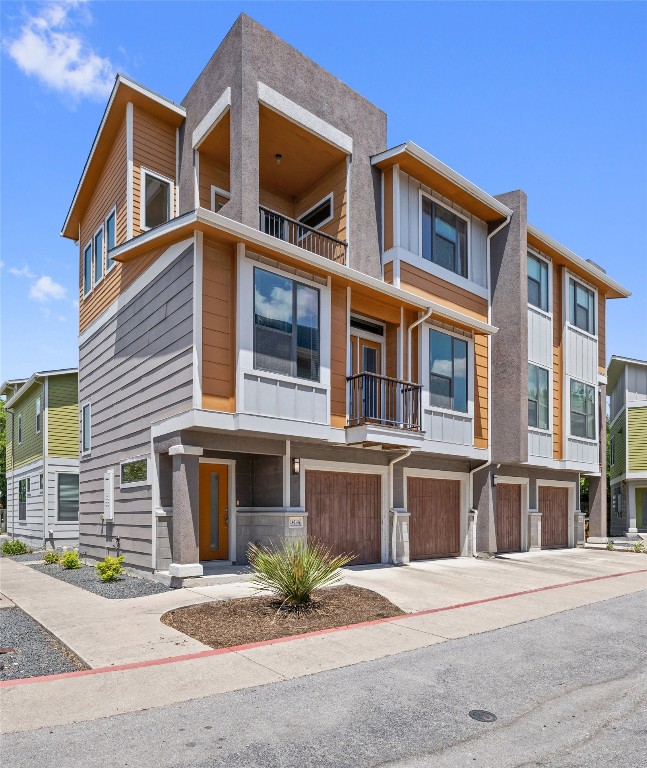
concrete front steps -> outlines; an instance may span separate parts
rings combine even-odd
[[[214,561],[206,561],[202,563],[203,567],[203,576],[187,578],[181,580],[181,587],[184,588],[213,586],[225,584],[245,583],[251,580],[252,576],[251,569],[247,566],[240,566],[225,564],[221,564]],[[168,571],[159,571],[154,574],[156,580],[168,586],[171,586],[171,577]]]
[[[647,534],[643,533],[629,534],[624,536],[608,537],[589,537],[584,548],[593,549],[606,549],[609,541],[612,541],[616,550],[624,550],[629,551],[639,542],[644,542],[647,548]]]

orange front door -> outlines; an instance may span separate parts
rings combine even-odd
[[[200,560],[228,560],[229,546],[229,537],[228,480],[228,466],[201,462],[199,470],[199,552]]]

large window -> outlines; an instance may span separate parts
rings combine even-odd
[[[83,288],[84,296],[88,294],[92,287],[92,243],[90,242],[84,250],[83,263]]]
[[[147,229],[158,226],[168,221],[171,217],[172,185],[171,181],[147,171],[142,171],[144,204],[142,214],[142,227]]]
[[[87,402],[82,408],[82,452],[87,454],[91,449],[91,405]]]
[[[296,281],[259,268],[254,268],[254,368],[315,381],[319,381],[319,291]]]
[[[57,478],[57,517],[59,521],[64,522],[78,521],[79,515],[79,478],[78,474],[66,473],[58,473]]]
[[[549,308],[548,293],[548,264],[543,260],[529,253],[527,261],[528,285],[528,303],[542,310],[547,312]]]
[[[593,386],[571,379],[570,387],[571,436],[578,437],[595,440],[595,390]]]
[[[103,225],[96,233],[93,239],[94,261],[94,284],[98,283],[102,279],[103,273],[103,246],[104,238]]]
[[[595,319],[594,302],[595,296],[594,292],[578,282],[570,278],[569,296],[570,306],[570,323],[575,326],[595,336]]]
[[[116,262],[109,255],[110,251],[116,247],[116,208],[109,215],[105,223],[106,251],[107,256],[106,259],[106,271],[109,271],[113,267]]]
[[[467,341],[432,329],[429,334],[430,340],[430,399],[431,405],[461,412],[467,412]]]
[[[21,479],[18,483],[18,521],[26,521],[27,497],[27,479]]]
[[[549,412],[549,390],[548,386],[549,372],[545,369],[529,363],[528,368],[528,423],[530,427],[548,430]]]
[[[466,220],[423,195],[422,198],[422,257],[463,277],[468,276],[467,224]]]

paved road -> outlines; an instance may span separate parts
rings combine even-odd
[[[422,766],[491,767],[534,766],[599,768],[615,764],[628,768],[644,768],[647,751],[647,640],[644,630],[647,592],[639,592],[534,621],[324,673],[151,710],[84,723],[4,736],[2,761],[14,768],[48,766],[74,767],[137,766],[141,768],[205,768],[213,766],[318,766],[364,766],[395,765],[407,768]],[[499,719],[493,724],[478,723],[468,717],[469,709],[494,711]]]

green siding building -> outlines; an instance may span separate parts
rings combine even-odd
[[[22,540],[31,547],[77,546],[78,540],[79,411],[78,406],[78,373],[75,368],[34,373],[29,379],[6,380],[0,389],[0,396],[4,396],[6,413],[7,531],[10,537]]]
[[[611,447],[610,473],[611,491],[611,511],[610,534],[614,536],[627,534],[638,535],[647,533],[647,361],[613,356],[608,369],[608,389],[610,393]]]

